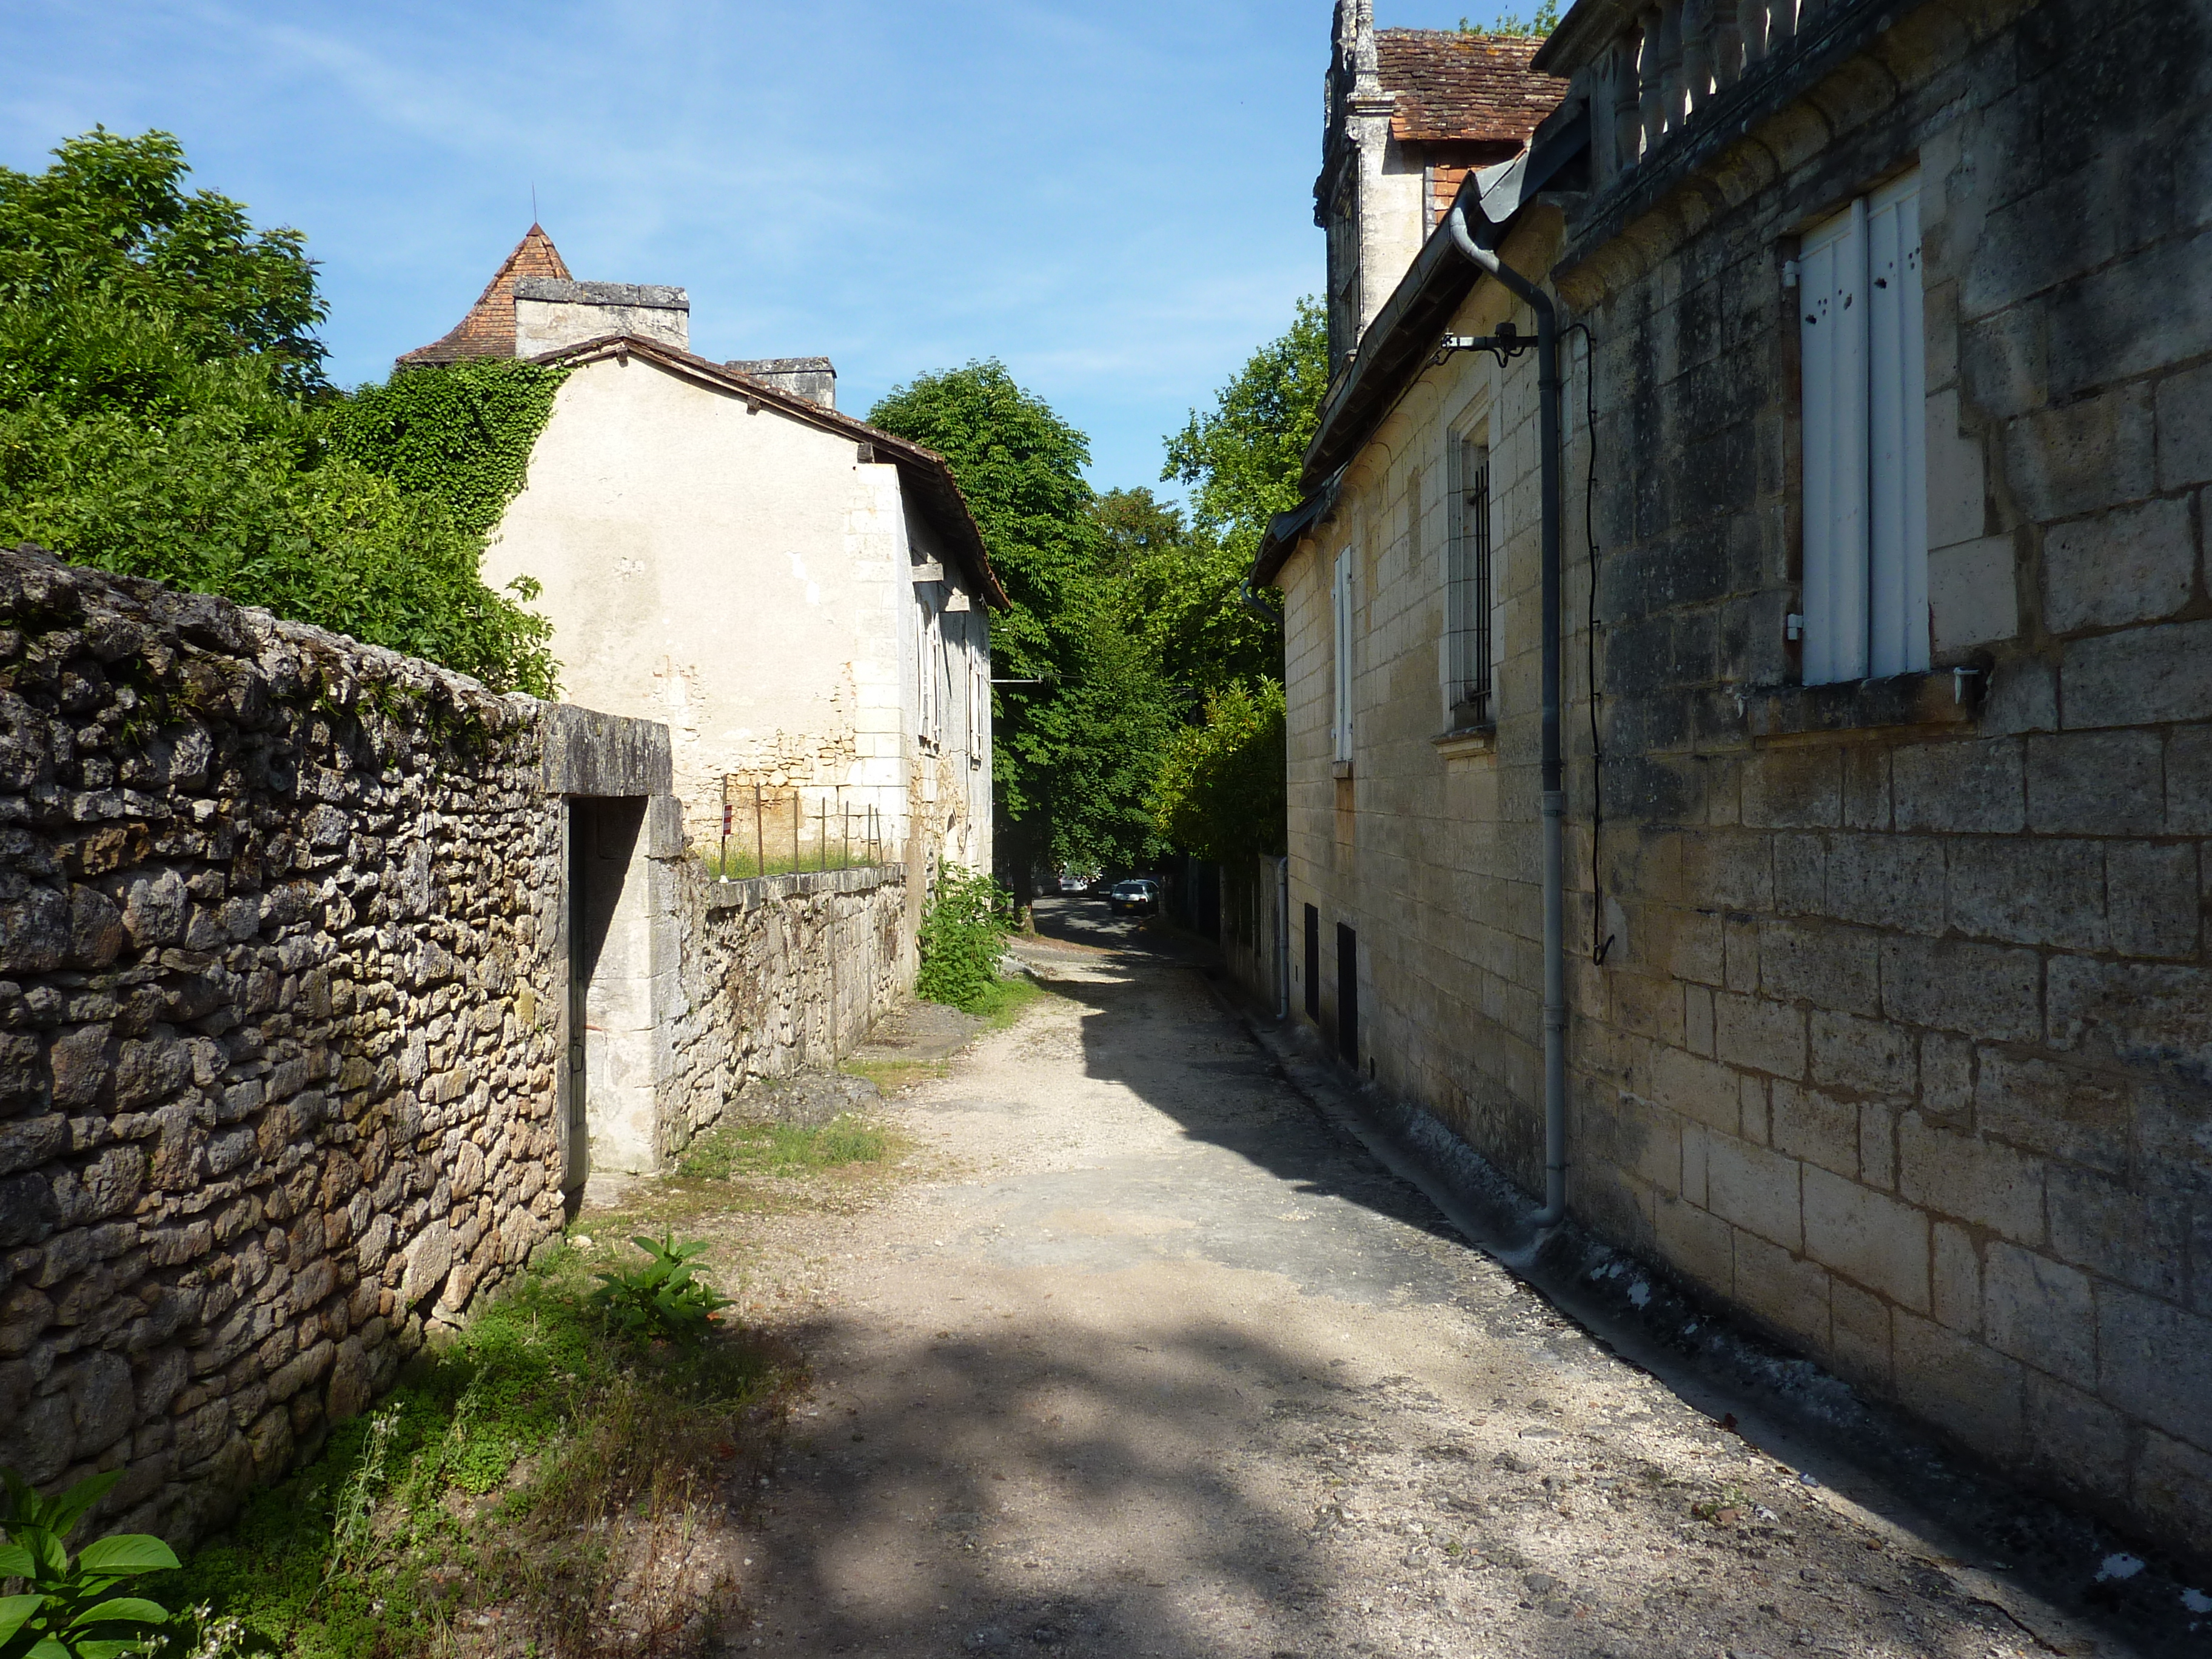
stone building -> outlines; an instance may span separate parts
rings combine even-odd
[[[972,520],[941,457],[836,411],[834,368],[824,357],[713,362],[688,352],[688,295],[675,287],[574,282],[549,238],[534,225],[460,324],[441,340],[398,359],[400,371],[485,356],[522,357],[568,369],[523,487],[493,537],[483,572],[495,587],[522,575],[539,581],[566,692],[589,705],[670,726],[676,791],[695,847],[765,854],[771,868],[787,858],[842,860],[851,842],[928,870],[941,858],[985,869],[991,862],[989,606],[1005,602]]]
[[[1355,262],[1365,323],[1340,359],[1306,468],[1307,501],[1273,526],[1254,574],[1285,596],[1288,705],[1290,1004],[1380,1090],[1425,1107],[1525,1188],[1563,1165],[1565,1212],[2018,1474],[2185,1553],[2212,1557],[2212,603],[2203,547],[2212,443],[2212,9],[2201,0],[1578,0],[1528,66],[1559,105],[1517,157],[1470,175],[1447,222],[1400,253],[1330,223],[1332,274]],[[1547,775],[1546,702],[1559,707],[1559,775]],[[1557,878],[1546,879],[1548,806],[1562,813]],[[1547,1132],[1547,1060],[1556,1053],[1562,1119]],[[1560,365],[1557,402],[1543,398],[1541,336]]]

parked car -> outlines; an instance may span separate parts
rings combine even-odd
[[[1113,887],[1109,896],[1110,911],[1115,915],[1155,914],[1159,907],[1160,891],[1158,883],[1148,878],[1133,878],[1122,881]]]
[[[1088,893],[1094,883],[1093,876],[1072,871],[1063,872],[1059,879],[1059,890],[1063,895]]]

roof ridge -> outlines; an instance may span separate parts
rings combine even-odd
[[[402,355],[398,365],[449,362],[467,357],[514,356],[514,286],[526,276],[544,276],[563,281],[574,281],[551,238],[536,220],[501,264],[460,322],[434,342]]]

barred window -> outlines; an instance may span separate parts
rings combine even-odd
[[[1492,538],[1488,447],[1480,442],[1455,436],[1447,454],[1451,510],[1447,545],[1444,641],[1444,701],[1450,729],[1492,725]]]

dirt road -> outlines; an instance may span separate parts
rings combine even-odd
[[[1044,945],[1030,951],[1056,994],[890,1106],[928,1172],[855,1214],[789,1218],[757,1228],[744,1285],[749,1317],[784,1324],[812,1357],[817,1384],[763,1499],[731,1646],[787,1655],[1407,1656],[1779,1656],[1786,1651],[1991,1659],[2039,1650],[2019,1626],[1585,1338],[1480,1254],[1295,1095],[1195,971],[1135,954]]]

